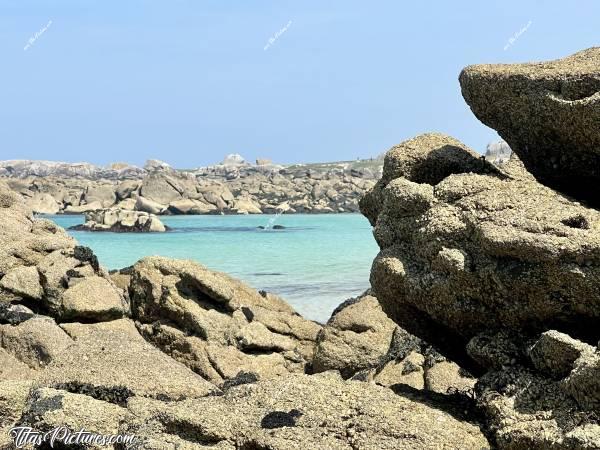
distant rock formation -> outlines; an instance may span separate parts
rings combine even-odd
[[[134,173],[125,168],[119,173],[130,173],[125,179],[118,178],[114,169],[91,169],[88,176],[67,177],[64,171],[55,172],[64,175],[40,176],[31,176],[28,166],[4,177],[11,188],[20,193],[35,212],[45,214],[80,214],[101,209],[114,208],[142,211],[152,214],[248,214],[273,213],[283,210],[287,213],[333,213],[358,211],[358,200],[375,182],[381,172],[381,163],[372,161],[284,166],[269,164],[216,165],[191,171],[179,171],[160,161],[152,160],[145,165],[146,169],[139,169],[137,177],[129,177]],[[102,175],[107,173],[111,176],[105,179]]]
[[[559,60],[537,63],[511,64],[489,64],[469,66],[462,71],[460,78],[463,96],[479,120],[496,130],[523,162],[525,166],[541,183],[579,199],[600,205],[600,196],[597,189],[590,188],[600,183],[600,47],[594,47]]]
[[[113,180],[124,179],[139,178],[145,174],[144,170],[135,166],[127,165],[120,163],[115,167],[110,167],[106,168],[87,163],[71,163],[47,161],[15,160],[10,160],[6,161],[0,161],[0,177],[28,178],[29,177],[47,177],[78,178],[95,180],[104,178]]]
[[[501,140],[496,142],[489,143],[486,149],[485,158],[488,161],[494,164],[503,164],[508,162],[512,154],[512,151],[506,142]]]
[[[158,170],[171,170],[172,168],[169,164],[163,161],[155,159],[150,159],[148,160],[147,160],[144,166],[144,170],[151,172]]]
[[[228,166],[242,165],[246,163],[245,159],[239,154],[235,153],[233,154],[228,154],[224,159],[222,163],[223,165]]]

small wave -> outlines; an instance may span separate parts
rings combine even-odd
[[[271,232],[279,234],[285,232],[310,230],[314,228],[308,227],[287,227],[283,229],[274,230],[270,229],[261,229],[257,227],[242,226],[234,227],[195,227],[175,226],[171,225],[171,232],[187,233],[196,232],[222,232],[222,233],[239,232],[270,233]]]
[[[284,274],[285,273],[273,272],[260,272],[256,273],[252,273],[249,275],[256,276],[283,276]]]

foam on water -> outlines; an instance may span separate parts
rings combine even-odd
[[[145,256],[156,255],[195,260],[210,268],[228,273],[247,282],[254,287],[279,294],[295,307],[305,317],[322,322],[326,321],[335,307],[347,298],[357,295],[369,287],[369,275],[371,263],[378,250],[368,222],[363,216],[356,214],[304,215],[207,216],[179,216],[161,217],[162,221],[174,230],[166,233],[121,233],[69,231],[81,244],[92,248],[103,265],[111,270],[128,266]],[[50,216],[49,218],[65,228],[83,222],[83,216]],[[285,229],[273,229],[275,221]]]

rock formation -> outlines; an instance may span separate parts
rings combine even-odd
[[[71,230],[88,231],[132,232],[165,232],[167,229],[163,223],[154,215],[146,212],[117,209],[105,209],[85,213],[85,224],[70,227]]]
[[[361,201],[361,210],[370,219],[381,251],[372,265],[371,280],[373,292],[392,319],[417,337],[433,344],[441,353],[479,376],[473,393],[493,448],[515,450],[536,449],[600,449],[600,426],[597,418],[600,411],[600,318],[600,212],[580,204],[551,187],[594,203],[594,192],[582,193],[583,184],[594,180],[598,141],[598,49],[590,49],[565,60],[543,64],[476,66],[465,69],[460,78],[465,98],[481,121],[493,125],[516,153],[504,164],[492,164],[451,137],[438,134],[421,135],[394,147],[386,154],[383,177]]]
[[[541,63],[481,65],[469,66],[459,75],[463,96],[479,120],[498,131],[500,135],[519,156],[527,169],[541,182],[560,191],[596,205],[600,204],[600,197],[592,187],[600,180],[600,69],[600,47],[593,47],[563,59]]]
[[[521,168],[516,160],[501,172],[481,159],[477,154],[451,138],[441,135],[423,135],[401,144],[387,153],[383,178],[362,202],[363,210],[375,227],[374,235],[382,250],[374,262],[371,277],[373,289],[387,313],[410,332],[441,348],[464,367],[478,370],[466,357],[465,345],[474,335],[490,329],[541,332],[553,327],[591,342],[600,340],[600,329],[592,325],[600,312],[600,213],[572,202],[554,191],[538,183]]]

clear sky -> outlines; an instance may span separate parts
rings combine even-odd
[[[559,58],[600,43],[600,1],[433,1],[273,0],[269,1],[183,0],[146,1],[136,0],[0,0],[0,50],[2,57],[0,100],[0,159],[43,159],[99,163],[125,161],[139,165],[149,158],[161,159],[185,169],[218,162],[228,153],[240,153],[249,160],[264,156],[279,162],[315,162],[375,156],[400,141],[426,131],[442,131],[456,137],[480,152],[497,134],[478,122],[462,99],[457,78],[462,67],[473,63],[539,60]],[[505,49],[514,35],[521,35]]]

